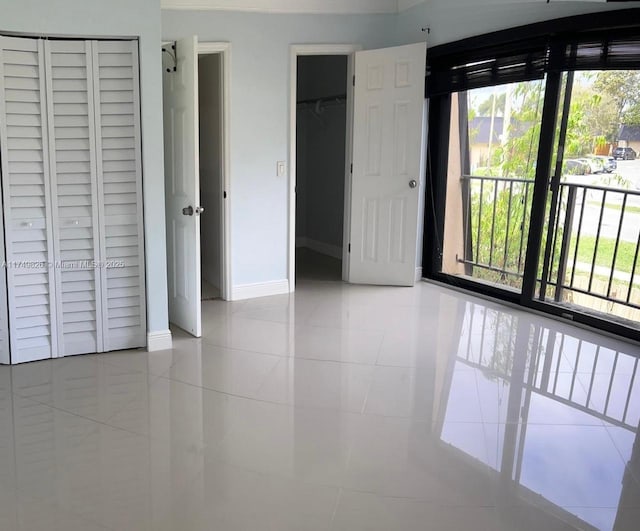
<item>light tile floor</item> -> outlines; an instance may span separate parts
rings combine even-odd
[[[489,531],[597,529],[640,530],[640,443],[636,443],[640,413],[639,348],[548,319],[421,282],[413,289],[351,286],[336,282],[302,281],[294,296],[279,296],[234,303],[211,301],[203,304],[205,337],[197,341],[176,330],[174,350],[154,353],[124,352],[62,359],[0,368],[0,530],[231,531],[485,530]]]

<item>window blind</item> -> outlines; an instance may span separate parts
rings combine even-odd
[[[544,78],[545,73],[553,71],[640,69],[640,9],[631,9],[600,13],[596,16],[584,15],[543,22],[470,38],[430,48],[427,55],[427,72],[426,95],[430,97],[483,87]]]
[[[578,35],[568,36],[563,39],[565,46],[564,58],[558,64],[562,70],[601,70],[640,69],[640,28],[634,28],[626,31],[617,30],[610,32],[601,32]]]
[[[427,96],[431,96],[463,91],[478,88],[521,81],[540,79],[544,77],[547,65],[548,47],[547,38],[524,42],[514,43],[507,49],[503,47],[489,47],[456,56],[436,57],[428,61],[427,85]]]

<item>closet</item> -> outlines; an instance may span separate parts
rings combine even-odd
[[[0,152],[1,156],[4,258],[2,286],[7,292],[0,295],[0,362],[18,363],[54,357],[145,346],[146,332],[141,176],[138,61],[137,41],[60,40],[0,37]]]

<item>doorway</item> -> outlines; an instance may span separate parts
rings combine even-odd
[[[346,55],[297,56],[296,110],[296,282],[303,280],[341,280],[344,239],[346,139],[347,113],[347,81],[348,59]]]
[[[327,280],[348,280],[348,248],[350,221],[350,170],[353,122],[353,85],[350,81],[353,76],[353,54],[361,48],[354,45],[297,45],[291,47],[290,140],[289,241],[288,274],[290,291],[294,291],[296,282],[302,279]]]
[[[202,333],[202,316],[203,285],[205,299],[219,297],[228,301],[231,297],[230,237],[229,180],[229,141],[230,45],[226,43],[199,43],[195,35],[164,45],[163,106],[165,146],[165,187],[167,230],[167,267],[170,322],[198,338]]]
[[[198,53],[198,108],[199,144],[200,203],[204,209],[200,222],[201,258],[201,301],[222,298],[222,257],[223,253],[222,238],[222,203],[224,194],[223,179],[224,168],[223,163],[223,98],[222,55],[218,53]]]
[[[202,334],[200,176],[198,82],[198,54],[222,53],[223,186],[221,203],[223,250],[222,298],[228,301],[270,294],[277,283],[278,291],[295,291],[296,189],[297,56],[347,55],[346,107],[342,241],[342,279],[350,282],[386,285],[413,285],[415,281],[420,188],[417,183],[420,172],[423,123],[425,43],[358,52],[354,45],[296,45],[291,47],[289,164],[287,285],[280,281],[234,287],[232,298],[230,267],[230,212],[229,167],[230,47],[228,43],[198,44],[197,35],[180,39],[165,50],[164,101],[165,135],[165,188],[167,231],[167,268],[170,322],[198,337]],[[286,161],[276,161],[277,175],[286,174]],[[357,251],[350,255],[349,247]]]

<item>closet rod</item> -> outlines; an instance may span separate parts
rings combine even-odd
[[[337,102],[346,101],[348,95],[344,94],[340,94],[342,95],[329,96],[318,98],[314,98],[303,100],[297,101],[297,104],[311,104],[333,102]]]

